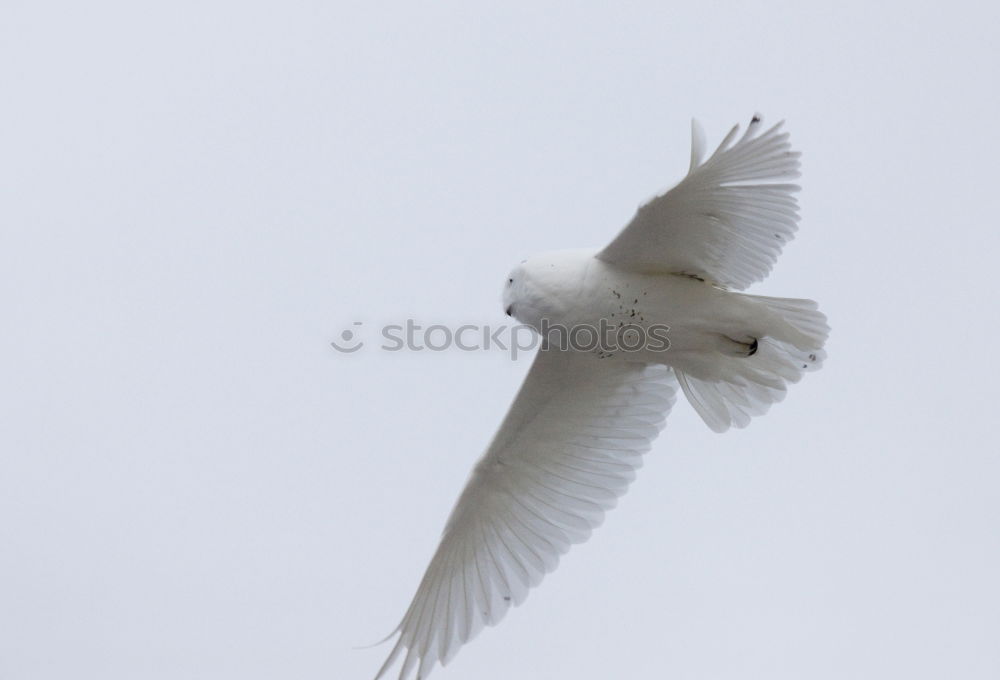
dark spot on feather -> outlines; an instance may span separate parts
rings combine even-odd
[[[705,280],[704,278],[696,274],[683,271],[677,273],[677,275],[689,278],[696,280],[700,282],[704,282]]]
[[[503,596],[503,599],[508,602],[511,601],[511,597],[509,596]]]
[[[817,357],[816,358],[816,354],[811,354],[810,353],[809,358],[812,361],[816,361]]]

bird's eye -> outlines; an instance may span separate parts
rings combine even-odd
[[[509,278],[511,279],[508,279],[508,285],[513,284],[513,278]]]

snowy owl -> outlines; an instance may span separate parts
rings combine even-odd
[[[755,114],[742,137],[736,125],[706,161],[702,129],[693,121],[690,171],[678,185],[640,207],[631,221],[604,249],[551,252],[527,259],[511,272],[504,283],[503,308],[510,316],[542,332],[543,345],[496,435],[475,467],[447,522],[438,547],[403,618],[391,636],[399,635],[376,680],[405,652],[399,678],[424,678],[437,663],[445,664],[486,625],[498,624],[510,607],[521,603],[572,544],[584,541],[627,488],[673,404],[678,386],[705,423],[716,432],[744,426],[785,396],[786,386],[822,364],[829,325],[812,300],[755,296],[738,292],[765,278],[796,229],[798,160],[780,123],[761,133],[761,116]],[[654,326],[667,328],[668,346],[601,346],[585,349],[550,340],[547,331],[580,327],[626,329],[640,336]]]

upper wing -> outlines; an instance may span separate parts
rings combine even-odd
[[[438,660],[445,663],[485,625],[498,623],[512,605],[520,604],[573,543],[584,542],[629,485],[674,401],[677,384],[671,370],[665,366],[603,360],[592,354],[551,349],[539,352],[519,393],[489,448],[475,467],[447,523],[440,544],[396,633],[400,636],[375,680],[379,680],[403,649],[408,649],[399,678],[404,679],[419,661],[418,678],[424,678]]]
[[[642,205],[626,228],[596,257],[630,270],[694,275],[726,288],[741,290],[766,277],[784,246],[792,237],[797,227],[798,207],[794,193],[800,189],[796,184],[780,183],[799,176],[799,152],[792,152],[787,132],[780,132],[781,122],[758,136],[761,118],[755,115],[743,136],[733,145],[739,126],[735,126],[708,160],[701,162],[704,151],[703,135],[694,120],[691,165],[688,175],[674,188]]]

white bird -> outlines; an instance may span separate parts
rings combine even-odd
[[[381,678],[405,649],[401,680],[417,668],[417,678],[424,678],[437,663],[445,664],[486,625],[498,624],[510,607],[521,603],[572,544],[584,541],[627,488],[673,404],[678,385],[706,424],[716,432],[743,426],[783,398],[787,385],[821,364],[829,328],[813,300],[758,297],[737,292],[766,277],[784,245],[792,238],[798,221],[797,186],[788,182],[799,175],[799,158],[779,124],[760,134],[761,118],[756,114],[738,141],[736,125],[708,159],[704,160],[704,135],[693,121],[691,164],[687,176],[673,188],[643,205],[622,232],[603,250],[555,252],[527,259],[509,274],[502,300],[508,314],[542,332],[543,345],[494,439],[476,465],[447,522],[440,543],[408,609],[393,635],[400,635],[376,679]],[[609,329],[599,346],[567,341],[567,328]],[[650,341],[665,329],[669,347]]]

